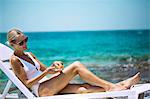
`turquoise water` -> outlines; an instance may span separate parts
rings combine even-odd
[[[125,61],[131,62],[135,62],[140,60],[144,60],[146,61],[150,60],[150,31],[146,30],[126,30],[124,31],[90,31],[68,32],[30,32],[24,33],[29,37],[28,46],[28,51],[30,51],[34,53],[38,58],[41,61],[46,65],[49,66],[53,61],[60,60],[64,62],[65,66],[75,61],[80,61],[86,65],[91,71],[107,79],[106,75],[101,74],[96,72],[99,72],[94,69],[93,71],[93,67],[99,67],[101,66],[106,67],[110,67],[115,65],[116,64],[121,64]],[[0,37],[0,41],[1,43],[5,43],[6,39],[6,34],[1,32]],[[0,72],[0,78],[1,82],[6,80],[6,78],[2,72]]]
[[[70,63],[77,60],[84,62],[100,64],[102,65],[109,64],[113,64],[119,62],[120,60],[121,59],[125,57],[130,58],[142,58],[150,54],[150,32],[145,30],[146,31],[139,30],[137,31],[94,31],[74,32],[39,32],[35,33],[29,32],[31,33],[25,33],[29,38],[28,45],[29,51],[33,52],[39,59],[47,65],[49,65],[52,61],[57,60],[61,60],[67,63]],[[6,40],[6,34],[2,34],[0,35],[1,39],[0,42],[4,43]]]

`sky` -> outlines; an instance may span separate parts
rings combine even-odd
[[[0,32],[6,32],[12,28],[20,28],[21,30],[29,32],[30,31],[68,31],[101,30],[110,30],[139,29],[150,29],[150,0],[0,0]]]
[[[148,22],[149,28],[150,30],[150,0],[149,0],[148,7],[148,14],[149,12],[148,18]]]

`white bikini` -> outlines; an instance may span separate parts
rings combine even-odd
[[[26,52],[27,55],[31,58],[34,63],[34,65],[18,57],[18,58],[23,65],[24,67],[24,69],[26,73],[28,80],[29,80],[38,76],[43,72],[40,70],[40,65],[32,56],[29,52]],[[37,96],[39,96],[38,89],[41,82],[48,79],[48,77],[44,76],[46,77],[44,77],[31,87],[32,92]]]

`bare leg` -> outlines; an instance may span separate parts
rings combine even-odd
[[[137,84],[139,82],[140,78],[140,73],[138,72],[137,74],[130,78],[126,80],[122,81],[116,84],[124,86],[128,89],[129,88],[133,85]]]
[[[77,68],[75,69],[77,72],[78,75],[79,73],[80,78],[87,82],[95,85],[98,86],[102,87],[106,90],[110,88],[112,86],[114,86],[114,84],[102,79],[101,79],[95,75],[90,71],[82,64],[80,62],[76,62],[75,64]]]
[[[98,92],[102,92],[106,91],[102,88],[97,86],[95,86],[88,84],[68,84],[65,88],[61,90],[58,94],[62,94],[73,93],[81,94],[82,93],[88,93]]]
[[[107,91],[111,89],[116,90],[121,90],[126,89],[123,86],[114,84],[107,81],[101,79],[95,75],[87,69],[86,68],[84,65],[79,62],[74,62],[74,63],[70,65],[66,68],[64,69],[62,73],[59,74],[59,75],[52,78],[40,84],[39,91],[39,95],[41,96],[45,96],[57,94],[57,93],[65,88],[68,84],[70,80],[78,74],[82,79],[89,83],[91,83],[97,86],[104,88],[105,91]]]
[[[59,92],[60,94],[73,93],[87,93],[100,92],[104,92],[105,91],[104,88],[96,86],[95,86],[88,84],[68,84],[64,89]],[[121,85],[125,87],[127,89],[128,89],[133,85],[134,85],[139,82],[140,78],[140,73],[137,73],[137,74],[130,78],[126,80],[120,82],[116,84],[119,85]],[[112,90],[111,88],[110,90]]]
[[[50,79],[40,84],[39,91],[39,95],[42,96],[54,95],[55,94],[62,90],[63,88],[67,86],[70,80],[78,74],[79,74],[80,77],[84,80],[90,83],[93,83],[97,86],[104,88],[106,90],[110,89],[112,86],[116,86],[115,85],[111,83],[106,81],[99,78],[88,70],[86,69],[84,65],[83,65],[79,62],[74,62],[74,63],[70,65],[63,70],[63,73],[61,73],[57,76]]]

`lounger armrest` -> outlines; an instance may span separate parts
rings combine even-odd
[[[140,84],[134,85],[131,89],[131,90],[136,92],[136,94],[144,93],[145,92],[150,90],[150,83],[145,83],[147,84]]]

